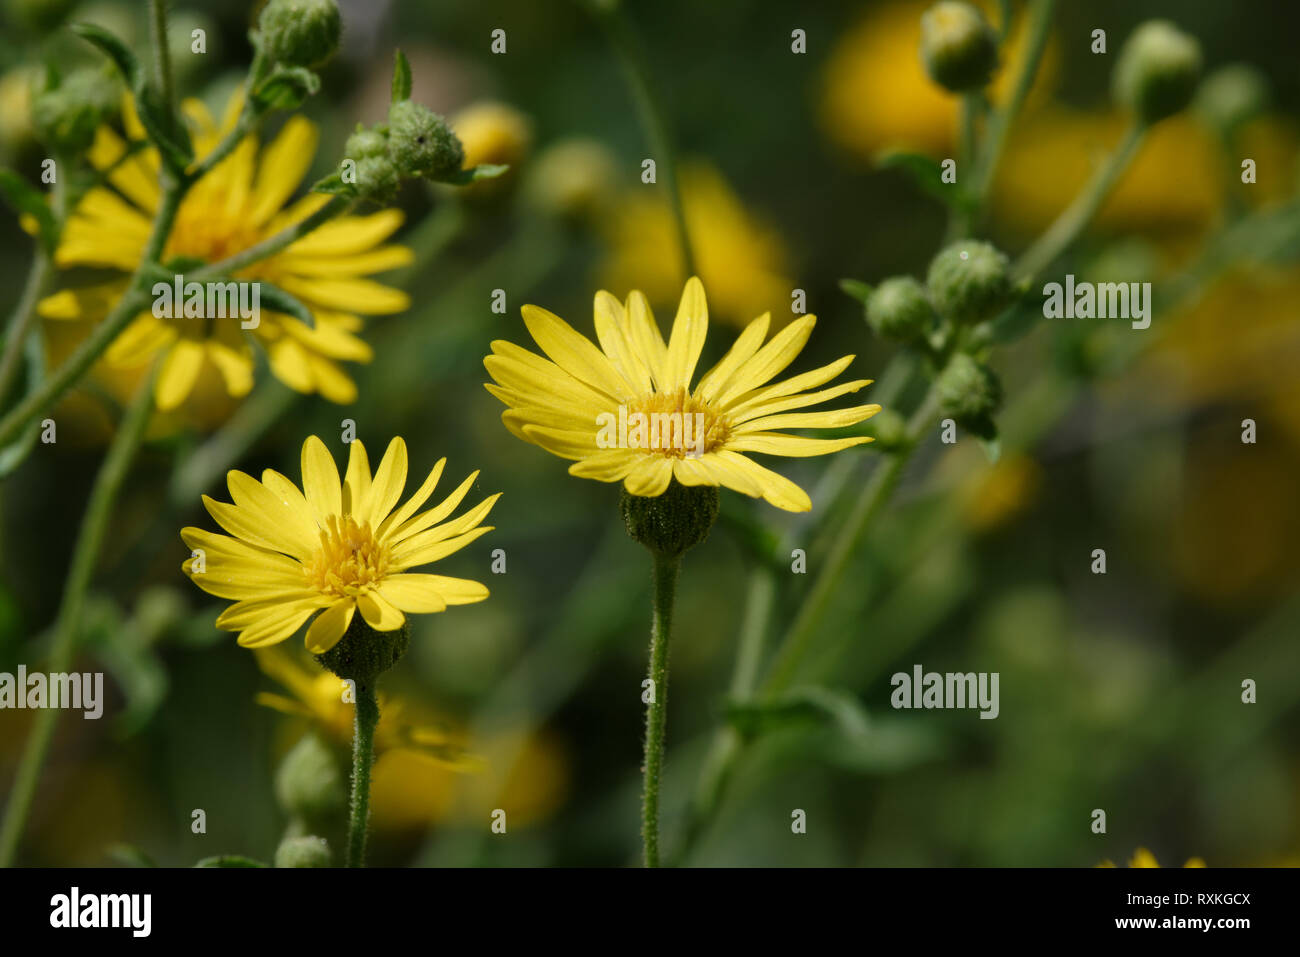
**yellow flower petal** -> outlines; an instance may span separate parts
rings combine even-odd
[[[405,620],[405,615],[377,592],[372,590],[363,592],[357,596],[357,606],[367,624],[377,631],[383,632],[396,630],[401,627]]]
[[[335,464],[324,444],[318,437],[313,435],[308,437],[303,446],[301,456],[301,466],[304,495],[314,513],[317,526],[324,527],[329,517],[341,514],[341,485]]]
[[[350,600],[340,600],[329,606],[314,619],[308,629],[304,640],[307,650],[313,654],[324,654],[340,641],[350,625],[357,607],[356,601]]]

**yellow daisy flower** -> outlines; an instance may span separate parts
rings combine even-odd
[[[790,413],[862,388],[872,380],[854,380],[816,392],[805,391],[825,384],[846,368],[855,356],[846,356],[826,366],[769,385],[799,354],[815,325],[814,315],[801,316],[765,344],[770,320],[766,313],[749,324],[719,363],[690,388],[707,335],[708,313],[703,284],[693,276],[686,284],[668,343],[663,340],[644,294],[634,290],[624,305],[606,291],[596,293],[593,316],[600,348],[555,315],[531,304],[521,308],[526,326],[549,360],[506,341],[494,341],[484,365],[496,382],[485,387],[509,407],[502,419],[512,433],[561,457],[574,460],[569,474],[610,482],[622,481],[629,494],[646,497],[660,496],[674,479],[684,486],[725,486],[790,511],[808,511],[812,502],[798,485],[749,459],[744,452],[798,457],[821,455],[870,441],[870,437],[814,438],[783,434],[779,428],[831,428],[856,424],[879,412],[880,405],[866,405],[830,411]],[[684,439],[684,431],[670,420],[699,422],[695,441],[609,448],[610,423],[638,415],[663,421],[665,432]]]
[[[271,282],[300,299],[314,315],[314,328],[292,317],[264,310],[252,335],[266,349],[274,375],[300,393],[318,392],[334,402],[353,402],[357,389],[340,364],[345,361],[369,362],[372,349],[356,335],[363,324],[358,314],[393,314],[409,307],[409,296],[364,277],[410,263],[412,256],[406,247],[382,244],[402,223],[402,213],[393,209],[372,214],[337,218],[270,257],[234,274],[237,279]],[[309,169],[317,145],[317,128],[301,117],[292,117],[264,150],[252,135],[190,189],[181,204],[162,259],[183,258],[214,262],[246,249],[313,214],[330,199],[313,193],[285,207]],[[113,131],[102,126],[87,157],[112,185],[90,190],[70,217],[54,261],[62,268],[83,266],[132,272],[140,260],[160,196],[157,151],[149,147],[123,159],[129,145]],[[238,322],[206,323],[193,319],[160,319],[145,310],[112,343],[104,358],[113,367],[141,367],[161,352],[166,354],[156,387],[156,405],[165,410],[179,406],[190,395],[205,368],[216,368],[231,396],[242,396],[251,389],[254,361]],[[51,319],[100,320],[127,290],[126,277],[113,282],[57,293],[40,303],[40,314]],[[183,104],[199,158],[210,153],[238,118],[241,99],[233,98],[220,128],[197,100]],[[146,138],[129,100],[124,110],[124,127],[130,142]]]
[[[327,448],[317,436],[309,436],[301,452],[302,490],[275,470],[264,470],[261,482],[236,469],[227,474],[233,505],[202,497],[208,511],[229,536],[186,526],[180,535],[195,554],[181,566],[198,586],[213,595],[236,601],[217,618],[217,627],[240,632],[239,645],[254,648],[282,642],[319,611],[306,632],[305,645],[310,652],[323,655],[343,637],[358,609],[371,629],[385,633],[402,627],[406,613],[429,613],[487,598],[489,589],[476,581],[406,571],[449,556],[493,528],[481,525],[500,495],[492,495],[458,518],[446,522],[478,477],[476,471],[435,508],[415,514],[434,491],[447,460],[441,459],[412,498],[395,509],[406,482],[408,457],[404,440],[394,437],[373,477],[363,443],[352,441],[347,472],[342,482]]]

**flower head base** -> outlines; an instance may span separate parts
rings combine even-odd
[[[480,582],[407,571],[450,555],[492,529],[481,524],[499,496],[493,495],[457,518],[447,521],[476,480],[476,471],[436,507],[416,514],[435,489],[446,460],[441,460],[409,501],[398,507],[407,475],[407,450],[402,438],[394,438],[373,477],[363,443],[351,442],[347,473],[342,483],[323,441],[313,435],[303,444],[301,490],[282,474],[267,469],[260,482],[237,469],[227,475],[233,505],[203,497],[208,511],[229,536],[187,526],[180,534],[193,553],[182,569],[206,592],[236,601],[216,620],[219,628],[240,632],[239,645],[258,648],[284,641],[314,615],[305,640],[308,651],[323,657],[343,641],[340,662],[367,669],[376,654],[391,664],[406,646],[406,614],[439,612],[451,605],[482,601],[489,592]],[[355,646],[376,633],[385,633],[385,647],[362,652]]]
[[[1182,110],[1192,99],[1200,77],[1202,58],[1199,42],[1167,20],[1151,20],[1140,25],[1128,39],[1121,51],[1113,73],[1113,90],[1116,101],[1133,112],[1143,123],[1155,123]]]
[[[743,455],[747,452],[800,457],[826,454],[872,440],[864,436],[825,439],[790,435],[777,430],[788,428],[832,428],[853,425],[874,415],[881,406],[867,405],[822,412],[790,412],[859,390],[871,380],[856,380],[812,392],[838,375],[854,358],[849,355],[821,368],[773,383],[773,379],[797,357],[816,323],[812,315],[800,317],[766,343],[769,315],[752,321],[725,356],[691,388],[707,335],[708,312],[703,286],[696,277],[686,283],[669,341],[664,341],[644,296],[635,290],[624,304],[603,290],[595,296],[595,323],[599,347],[553,314],[532,305],[523,306],[523,319],[547,359],[504,341],[495,341],[484,365],[496,381],[485,386],[508,406],[502,420],[515,435],[572,461],[570,474],[623,484],[630,496],[661,496],[674,481],[684,486],[725,486],[790,511],[808,511],[812,505],[803,489]],[[635,426],[646,425],[659,441],[642,442]],[[631,430],[621,427],[639,417]]]
[[[935,82],[953,92],[965,92],[985,86],[997,64],[997,37],[979,10],[970,4],[959,0],[942,0],[921,16],[921,57],[926,70]]]

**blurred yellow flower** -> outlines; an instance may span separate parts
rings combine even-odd
[[[532,143],[532,128],[528,117],[514,107],[495,101],[482,101],[470,105],[451,119],[452,129],[460,140],[464,150],[463,169],[470,169],[478,165],[506,165],[511,168],[501,176],[473,183],[461,190],[469,196],[486,195],[499,193],[518,180],[518,171],[528,154]]]
[[[1139,847],[1127,865],[1131,868],[1159,868],[1160,866],[1152,853],[1147,848]],[[1183,868],[1205,868],[1206,864],[1202,858],[1189,858]],[[1103,861],[1097,866],[1107,868],[1115,867],[1114,863],[1108,859]]]
[[[356,388],[339,363],[371,360],[371,348],[355,335],[363,323],[358,314],[397,313],[409,307],[409,296],[363,277],[410,263],[412,254],[405,247],[380,245],[403,222],[400,211],[386,210],[368,216],[336,218],[275,255],[236,273],[237,279],[270,281],[300,299],[312,312],[316,327],[265,309],[253,334],[267,350],[273,374],[292,388],[343,403],[354,401]],[[190,189],[180,207],[162,259],[178,257],[214,262],[250,247],[318,210],[330,197],[313,193],[285,208],[306,173],[316,150],[316,127],[300,117],[292,117],[265,150],[252,135]],[[90,189],[70,217],[54,261],[62,268],[81,266],[131,272],[139,262],[159,198],[157,153],[152,147],[126,157],[127,144],[107,127],[100,128],[88,157],[113,186]],[[156,403],[163,411],[177,407],[190,396],[206,367],[215,368],[231,396],[242,396],[252,388],[253,355],[236,322],[206,327],[194,320],[159,319],[148,311],[141,313],[111,345],[103,360],[107,365],[138,369],[160,353],[166,354],[156,387]],[[40,315],[61,320],[100,320],[126,290],[126,278],[60,292],[40,302]],[[196,155],[208,154],[236,121],[242,100],[235,95],[219,128],[201,103],[187,100],[182,109],[193,131]],[[130,141],[144,140],[144,130],[128,99],[123,120]]]
[[[787,251],[777,231],[751,214],[721,175],[709,165],[687,163],[679,173],[687,229],[696,259],[696,272],[709,288],[717,319],[735,326],[743,326],[748,320],[782,302],[788,306],[777,309],[772,323],[778,330],[794,317],[788,307],[795,284],[787,273]],[[616,290],[640,289],[654,307],[673,303],[687,277],[671,208],[662,189],[633,188],[604,220],[611,252],[599,285]]]
[[[1033,459],[1025,455],[1011,455],[1001,459],[969,483],[966,495],[965,516],[968,527],[977,532],[988,531],[1006,522],[1031,504],[1042,482],[1042,469]]]
[[[934,0],[905,0],[873,6],[860,21],[846,30],[831,53],[824,73],[822,98],[819,107],[819,123],[834,143],[869,161],[882,150],[896,148],[938,154],[950,149],[955,142],[959,98],[934,83],[926,74],[920,58],[921,17]],[[1007,95],[1024,53],[1024,17],[1017,18],[1002,58],[1004,62],[989,87],[989,97],[995,104]],[[1049,42],[1029,101],[1032,106],[1055,84],[1057,56]],[[991,4],[982,4],[992,23],[1000,24]]]

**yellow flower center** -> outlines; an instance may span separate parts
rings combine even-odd
[[[329,516],[327,527],[320,530],[321,547],[311,562],[303,566],[309,585],[323,594],[338,596],[353,596],[383,580],[387,573],[389,556],[387,547],[376,541],[367,522],[357,523],[352,516]]]
[[[253,246],[263,238],[261,229],[244,219],[231,216],[218,206],[208,202],[188,202],[182,204],[164,254],[164,258],[179,256],[199,259],[209,263],[219,261]]]
[[[707,403],[679,389],[670,393],[652,393],[631,404],[627,411],[629,426],[629,445],[650,453],[672,458],[682,458],[706,453],[722,446],[728,435],[728,422],[713,411]],[[643,420],[635,419],[638,414],[644,416]]]

